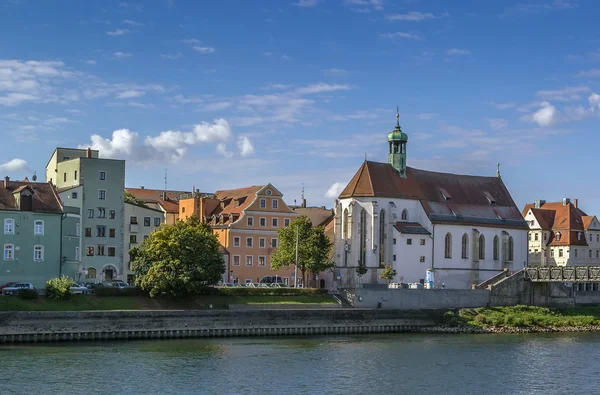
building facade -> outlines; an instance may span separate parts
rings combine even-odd
[[[523,211],[523,216],[529,227],[528,242],[529,265],[534,266],[595,266],[600,265],[600,223],[596,216],[589,216],[578,207],[578,200],[566,198],[559,202],[547,202],[543,200],[538,200],[531,204],[526,205]]]
[[[497,171],[496,177],[486,177],[450,174],[414,169],[406,165],[408,136],[402,131],[397,120],[395,130],[388,134],[389,158],[388,163],[365,161],[336,201],[334,233],[334,251],[335,271],[329,280],[328,287],[355,287],[362,283],[386,283],[378,277],[382,268],[389,264],[398,272],[394,282],[425,284],[430,287],[468,288],[489,278],[505,269],[516,271],[527,265],[527,226]],[[367,272],[359,277],[357,269]]]
[[[126,280],[123,264],[126,252],[124,221],[124,195],[125,161],[99,158],[98,151],[92,150],[57,148],[46,166],[46,179],[57,187],[61,199],[66,205],[78,208],[81,212],[79,250],[80,262],[73,277],[86,281],[95,282],[115,280]]]
[[[126,188],[126,191],[139,200],[144,202],[146,206],[160,211],[163,213],[165,223],[170,225],[175,223],[179,218],[179,202],[181,198],[189,198],[190,192],[173,190],[169,190],[149,189],[142,186],[139,188]]]
[[[298,214],[288,207],[283,200],[283,194],[270,184],[266,185],[229,190],[218,191],[212,196],[204,194],[180,201],[180,219],[185,219],[191,216],[199,217],[203,222],[210,224],[219,241],[229,255],[229,266],[227,270],[226,282],[237,283],[253,283],[258,282],[265,276],[280,276],[285,283],[293,284],[293,265],[287,268],[282,268],[275,271],[271,270],[271,257],[278,245],[278,229],[288,226]]]

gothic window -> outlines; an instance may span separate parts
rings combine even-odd
[[[485,258],[485,238],[483,234],[480,234],[479,239],[479,258],[480,260],[484,260]]]
[[[451,258],[452,256],[452,237],[450,233],[447,233],[445,237],[445,258]]]
[[[380,212],[379,219],[379,264],[381,265],[385,265],[385,228],[386,224],[385,211],[383,208]]]
[[[348,209],[345,209],[343,213],[343,239],[347,241],[348,237],[349,231],[348,233],[349,222]]]
[[[360,248],[360,252],[359,263],[362,265],[366,265],[367,233],[367,229],[366,225],[367,219],[367,214],[365,209],[361,209],[360,215],[359,230]]]
[[[461,255],[462,259],[467,259],[468,257],[468,237],[466,233],[462,236],[462,244]]]
[[[514,260],[514,242],[512,236],[509,236],[508,241],[508,261],[511,262]]]
[[[499,240],[498,236],[495,236],[493,242],[493,259],[495,260],[499,260]]]
[[[404,221],[408,221],[408,213],[407,209],[403,209],[402,213],[401,214],[401,220]]]

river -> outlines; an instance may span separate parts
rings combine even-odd
[[[235,338],[68,343],[0,346],[0,394],[315,394],[599,394],[600,372],[600,333],[575,334],[481,335],[437,335],[405,334],[286,338]]]

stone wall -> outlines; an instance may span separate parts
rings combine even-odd
[[[349,303],[358,308],[382,308],[387,309],[410,310],[449,309],[464,308],[484,307],[488,305],[490,297],[490,291],[485,289],[472,290],[464,289],[372,289],[363,288],[359,289],[349,289],[341,291],[343,297],[347,299]]]

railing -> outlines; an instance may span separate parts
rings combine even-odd
[[[525,269],[525,279],[532,282],[600,282],[600,267],[594,266],[567,266],[563,267],[530,267]]]
[[[485,281],[479,284],[475,285],[472,286],[472,289],[488,289],[490,286],[511,275],[511,271],[510,273],[506,267],[503,271],[497,274]]]

